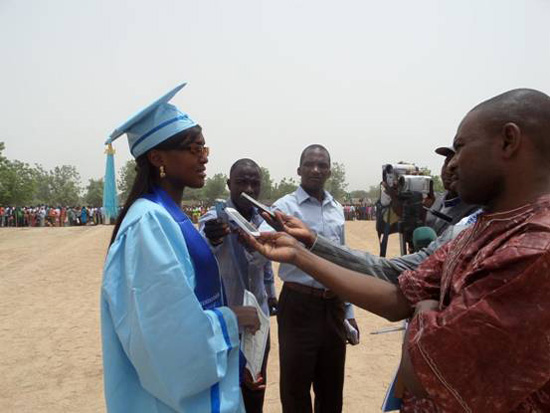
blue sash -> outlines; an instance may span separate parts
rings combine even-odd
[[[180,227],[188,249],[195,272],[196,285],[194,292],[198,299],[202,307],[206,310],[211,309],[225,305],[226,301],[217,261],[207,243],[189,219],[164,190],[158,187],[155,187],[152,194],[146,194],[143,197],[164,207],[170,214]]]

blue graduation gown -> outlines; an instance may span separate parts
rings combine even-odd
[[[101,315],[105,389],[108,412],[244,412],[239,383],[239,342],[237,321],[234,313],[224,306],[204,311],[194,292],[196,281],[194,268],[180,227],[163,207],[147,199],[139,199],[130,208],[109,251],[105,264],[101,295]]]

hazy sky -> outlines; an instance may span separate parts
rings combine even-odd
[[[380,181],[382,163],[408,161],[439,171],[442,161],[433,148],[450,143],[461,119],[475,103],[515,87],[532,87],[550,94],[550,0],[368,1],[283,0],[219,1],[148,1],[0,0],[0,141],[5,141],[7,157],[50,167],[63,164],[75,164],[84,179],[102,177],[105,165],[103,142],[110,132],[128,117],[182,81],[190,82],[172,101],[202,124],[211,155],[207,173],[227,172],[234,160],[248,156],[269,169],[275,179],[295,176],[300,151],[310,143],[326,144],[334,160],[345,164],[350,189],[362,189]],[[130,158],[127,142],[121,139],[115,143],[117,168]]]

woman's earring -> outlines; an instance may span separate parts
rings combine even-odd
[[[166,176],[165,170],[164,166],[160,166],[160,178],[165,178]]]

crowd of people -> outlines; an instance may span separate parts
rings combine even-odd
[[[184,205],[182,208],[183,212],[194,222],[192,223],[198,224],[200,217],[206,213],[209,208],[209,205],[203,204],[199,204],[201,205]]]
[[[96,225],[105,223],[105,216],[104,209],[100,207],[81,206],[71,207],[52,206],[40,205],[42,206],[20,207],[0,206],[0,227],[58,227],[73,226]]]
[[[346,221],[365,220],[374,220],[376,216],[375,205],[365,202],[351,204],[347,203],[343,204],[344,217]]]
[[[268,210],[241,197],[242,192],[255,199],[261,192],[261,168],[252,158],[238,159],[229,170],[229,199],[200,216],[199,231],[180,207],[184,187],[197,188],[204,186],[209,152],[200,126],[168,101],[185,85],[180,85],[110,134],[108,144],[125,133],[138,166],[135,187],[141,189],[130,196],[115,225],[105,265],[101,293],[101,310],[105,395],[109,412],[263,412],[270,337],[260,358],[249,359],[240,342],[260,332],[266,318],[276,313],[278,330],[281,404],[283,412],[342,412],[345,375],[346,344],[359,344],[360,332],[354,317],[354,305],[392,321],[408,320],[398,371],[384,409],[406,412],[550,412],[550,380],[548,342],[550,331],[550,290],[547,285],[550,260],[550,96],[531,89],[515,89],[483,102],[469,111],[459,125],[452,146],[435,150],[444,157],[442,176],[446,192],[432,204],[434,241],[414,253],[390,259],[345,247],[345,208],[324,188],[332,168],[329,150],[319,144],[308,145],[297,157],[300,187],[274,202]],[[277,276],[284,282],[278,298],[274,289],[273,260],[281,263]],[[240,214],[248,235],[226,218]]]
[[[0,227],[59,227],[89,225],[108,224],[103,207],[80,206],[76,207],[54,207],[42,205],[43,206],[21,207],[0,206]],[[370,204],[362,203],[355,204],[343,204],[344,217],[346,221],[365,220],[376,220],[375,206]],[[183,206],[182,210],[196,225],[199,221],[200,217],[206,213],[211,205],[204,204],[193,206]]]
[[[102,207],[84,206],[68,207],[39,205],[26,207],[0,206],[0,227],[56,227],[79,226],[109,224],[105,214],[105,209]],[[202,205],[197,206],[184,206],[183,211],[192,219],[194,223],[198,223],[200,216],[204,214],[208,210],[208,206]]]

